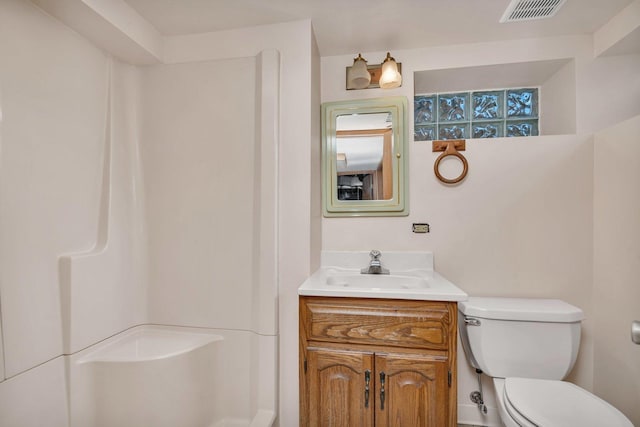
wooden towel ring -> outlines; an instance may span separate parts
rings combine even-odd
[[[468,170],[468,163],[466,159],[458,150],[463,151],[465,150],[465,140],[434,140],[432,143],[432,152],[442,151],[443,152],[436,160],[434,164],[434,172],[437,178],[444,183],[449,184],[454,184],[460,182],[466,177]],[[442,160],[449,156],[454,156],[460,159],[463,165],[463,171],[458,177],[451,179],[445,178],[439,171],[439,167]]]

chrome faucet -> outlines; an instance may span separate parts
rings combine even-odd
[[[369,255],[371,259],[368,267],[361,270],[361,274],[390,274],[389,270],[383,267],[380,260],[381,252],[377,250],[372,250]]]

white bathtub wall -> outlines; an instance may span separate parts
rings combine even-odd
[[[275,336],[278,331],[278,274],[277,270],[278,252],[277,240],[278,226],[278,155],[280,136],[279,132],[280,80],[280,52],[270,49],[261,52],[256,57],[256,90],[255,95],[256,105],[255,160],[253,215],[253,221],[255,229],[254,242],[252,246],[253,269],[251,310],[252,314],[251,330],[262,335]]]
[[[640,425],[640,347],[630,341],[630,327],[632,320],[640,320],[640,200],[640,146],[638,139],[640,132],[640,115],[595,134],[594,256],[594,289],[596,328],[596,336],[594,348],[594,391],[606,400],[613,402],[636,426]]]
[[[245,331],[219,330],[218,333],[224,337],[218,348],[219,363],[216,367],[216,398],[213,404],[217,422],[223,421],[228,422],[235,420],[248,423],[255,413],[251,407],[251,390],[256,383],[252,377],[252,358],[256,349],[252,347],[253,333]]]
[[[0,85],[2,114],[0,176],[0,304],[5,371],[0,383],[0,425],[11,427],[51,426],[64,427],[68,422],[63,354],[93,343],[145,319],[143,235],[140,178],[136,157],[138,75],[135,68],[118,63],[77,34],[27,1],[8,0],[0,2]],[[68,276],[82,277],[82,281],[67,282],[61,268],[67,254],[93,253],[89,263],[66,262]]]
[[[142,100],[143,104],[142,137],[142,157],[144,166],[149,230],[150,280],[149,297],[149,312],[151,323],[250,330],[252,315],[253,247],[256,231],[253,216],[256,136],[255,123],[256,59],[248,58],[146,67],[142,72]]]
[[[109,361],[116,352],[112,346],[108,355],[102,343],[67,357],[69,368],[71,427],[102,427],[151,425],[156,426],[248,426],[261,409],[265,412],[275,407],[262,404],[255,405],[253,389],[259,387],[258,376],[265,375],[259,369],[266,368],[255,354],[261,354],[262,359],[274,365],[275,344],[266,348],[259,341],[266,338],[247,331],[218,330],[214,329],[169,327],[172,333],[213,334],[221,338],[186,352],[177,351],[164,353],[160,358],[150,357],[144,362],[139,361],[145,351],[129,355],[134,358],[130,361],[124,360],[126,352],[118,352],[118,361]],[[156,341],[152,344],[159,349],[166,345],[174,346],[181,345],[169,337],[167,342]],[[106,345],[121,338],[117,336],[107,341]],[[275,376],[273,366],[270,366],[270,376]],[[160,330],[167,327],[151,327]]]
[[[253,57],[148,67],[143,70],[143,105],[142,150],[148,206],[150,270],[149,309],[151,323],[224,329],[229,337],[242,336],[244,349],[228,340],[224,344],[226,370],[218,375],[218,381],[229,388],[227,392],[241,408],[235,408],[232,402],[216,399],[217,413],[233,419],[246,419],[261,410],[275,410],[277,402],[277,255],[277,181],[279,81],[280,54],[272,49]]]
[[[252,333],[249,337],[250,341],[250,356],[249,363],[250,389],[249,404],[250,412],[254,417],[262,413],[263,414],[269,413],[275,418],[278,405],[278,340],[276,336],[264,335]],[[272,425],[270,424],[256,424],[259,425]]]
[[[70,427],[127,427],[152,426],[162,427],[187,426],[210,426],[216,417],[221,417],[220,409],[214,402],[226,399],[224,389],[219,383],[219,372],[230,365],[227,361],[221,360],[220,355],[226,345],[225,338],[214,331],[205,329],[166,327],[144,325],[130,329],[107,340],[68,357],[70,401]],[[246,396],[236,395],[237,400],[247,400]]]
[[[65,366],[64,357],[58,357],[50,361],[12,378],[8,379],[0,384],[0,426],[5,427],[69,427],[68,404],[65,382]]]
[[[137,155],[139,74],[136,68],[110,60],[107,103],[108,109],[103,143],[101,195],[98,226],[95,245],[90,251],[67,254],[60,258],[60,283],[62,310],[64,353],[69,354],[80,350],[123,330],[146,321],[146,265],[145,229],[143,218],[144,200],[142,180]]]
[[[0,414],[0,425],[30,427],[47,417],[53,424],[68,422],[65,392],[74,390],[64,383],[64,375],[46,376],[46,370],[33,368],[37,362],[45,362],[41,367],[52,368],[62,353],[73,353],[125,328],[148,321],[155,314],[154,322],[237,328],[238,344],[229,346],[227,362],[220,364],[223,394],[230,397],[219,401],[221,422],[272,418],[277,402],[277,232],[277,162],[279,143],[279,55],[274,49],[254,57],[170,66],[166,69],[196,70],[195,75],[185,71],[184,87],[169,91],[181,82],[157,76],[151,69],[139,69],[116,62],[25,0],[11,0],[0,5],[9,25],[2,25],[2,58],[15,58],[10,67],[0,66],[2,102],[2,236],[30,235],[35,219],[47,224],[59,238],[83,237],[83,244],[72,242],[47,251],[52,260],[51,277],[46,288],[4,280],[0,290],[5,364],[22,363],[24,373],[0,383],[0,405],[11,406],[33,387],[47,392],[36,402],[28,401],[33,418],[22,413],[19,406]],[[146,302],[146,249],[157,244],[147,235],[143,218],[158,226],[159,237],[167,237],[165,220],[176,220],[169,208],[156,209],[160,192],[177,198],[168,205],[182,211],[177,228],[162,244],[170,255],[149,267],[150,274],[162,280]],[[159,131],[146,148],[168,148],[162,139],[168,134],[176,136],[164,164],[155,163],[143,177],[152,183],[144,187],[138,157],[137,138],[151,129]],[[28,179],[38,181],[32,193],[46,201],[20,207],[10,196],[25,196],[27,192],[12,191],[6,183],[21,183]],[[38,141],[24,149],[8,130],[56,137],[50,146]],[[44,106],[23,109],[20,114],[37,113],[42,123],[15,115],[16,105],[33,97]],[[26,330],[33,316],[37,324],[23,346],[23,330],[14,331],[17,316]],[[3,240],[1,263],[13,261],[9,240]],[[44,233],[25,240],[32,249],[40,250]],[[177,271],[181,281],[165,282],[167,271]],[[256,245],[269,256],[258,260],[252,254]],[[30,272],[35,256],[14,273]],[[158,113],[164,106],[176,108],[158,121]],[[25,348],[16,358],[13,338]],[[60,203],[50,197],[51,187],[59,190]],[[44,358],[39,355],[49,348],[48,340],[56,346]],[[91,90],[76,90],[92,78]],[[188,94],[176,104],[172,95]],[[38,205],[54,210],[54,218],[49,211],[38,211]],[[160,102],[164,91],[170,92],[166,103]],[[53,116],[52,129],[42,127]],[[42,160],[25,174],[33,160]],[[189,271],[197,280],[183,280]],[[21,163],[8,147],[19,151]],[[144,204],[147,191],[151,194],[149,205]],[[184,248],[174,245],[183,236]],[[171,180],[171,173],[187,180]],[[183,203],[191,194],[194,204]],[[141,110],[150,122],[142,123]],[[223,270],[228,273],[224,278],[216,274]],[[142,207],[152,208],[147,217]]]
[[[278,227],[278,153],[280,138],[279,132],[280,80],[280,52],[271,49],[263,51],[256,56],[256,131],[255,152],[256,172],[254,176],[254,196],[253,219],[255,226],[255,232],[252,255],[253,259],[253,269],[251,310],[252,316],[251,324],[249,372],[250,378],[250,413],[254,415],[256,426],[270,426],[272,422],[266,418],[275,417],[278,403],[278,388],[277,384],[278,372],[278,273],[277,269],[278,253],[277,239]]]
[[[319,164],[318,149],[311,149],[313,144],[319,144],[318,106],[313,106],[313,100],[319,100],[319,76],[317,51],[310,20],[282,24],[167,38],[165,46],[165,60],[173,64],[189,61],[203,61],[222,58],[257,55],[261,51],[276,47],[281,54],[279,120],[281,125],[278,152],[278,187],[277,202],[279,207],[277,239],[278,245],[278,320],[279,400],[278,423],[283,426],[293,426],[298,424],[298,361],[297,288],[312,271],[312,265],[318,265],[319,245],[319,212],[312,212],[310,199],[320,196],[318,187],[312,184],[319,182],[319,177],[313,177],[310,164]]]
[[[168,359],[163,359],[140,363],[94,363],[92,367],[95,390],[94,400],[89,403],[95,405],[95,422],[79,422],[72,418],[72,427],[140,427],[145,426],[164,427],[187,426],[210,426],[212,409],[211,403],[220,398],[214,391],[216,377],[210,363],[217,357],[206,349],[199,349],[189,354],[185,354]]]
[[[89,249],[95,244],[100,193],[101,165],[105,126],[107,82],[107,56],[77,34],[63,26],[28,2],[16,0],[0,1],[0,80],[3,106],[2,153],[0,173],[0,292],[2,300],[3,332],[6,375],[10,377],[60,355],[62,351],[62,328],[58,274],[58,258],[62,253]]]

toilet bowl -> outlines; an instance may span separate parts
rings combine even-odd
[[[632,423],[617,409],[605,401],[572,383],[561,381],[573,367],[577,356],[580,338],[580,324],[584,317],[582,311],[578,308],[559,300],[470,297],[468,301],[459,303],[459,319],[460,335],[466,357],[472,366],[493,378],[500,417],[505,427],[633,427]]]
[[[567,427],[571,426],[590,427],[633,427],[630,421],[618,410],[610,404],[585,390],[571,383],[557,380],[547,380],[516,378],[493,378],[501,420],[506,427]]]

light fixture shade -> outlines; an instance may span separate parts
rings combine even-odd
[[[349,68],[348,73],[348,86],[354,89],[364,89],[368,87],[371,81],[371,76],[367,68],[367,63],[360,53],[356,59],[355,57],[353,66]]]
[[[384,89],[390,89],[399,87],[402,83],[402,76],[398,70],[398,66],[394,58],[391,57],[389,51],[382,65],[382,69],[381,74],[379,81],[379,86]]]

